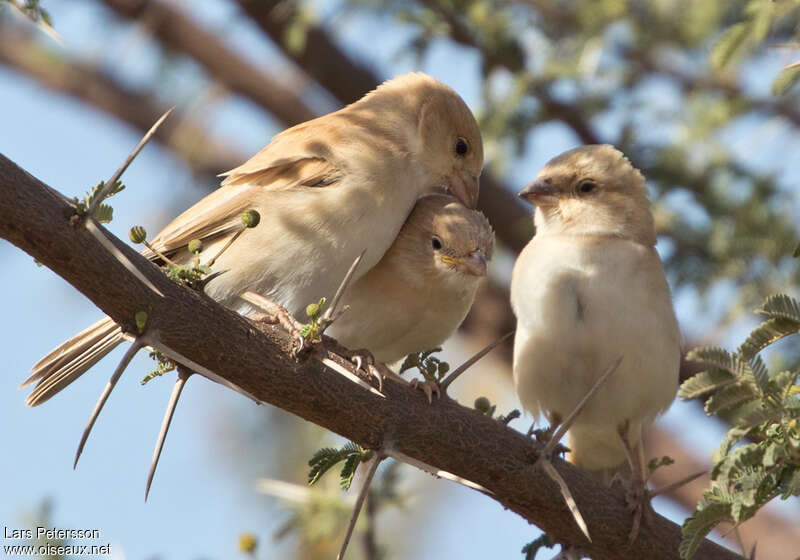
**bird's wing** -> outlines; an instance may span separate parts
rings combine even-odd
[[[315,137],[332,139],[331,127],[318,119],[282,132],[266,147],[242,165],[224,174],[225,178],[221,187],[201,200],[166,226],[151,243],[155,249],[169,256],[183,248],[193,239],[207,241],[232,235],[242,227],[240,217],[243,212],[253,207],[253,203],[262,197],[252,189],[283,191],[298,188],[314,188],[334,186],[344,173],[331,159],[332,148],[324,142],[313,141]]]

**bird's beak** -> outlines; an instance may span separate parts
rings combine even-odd
[[[441,256],[442,262],[451,265],[468,274],[480,277],[486,276],[488,269],[487,259],[481,250],[476,250],[463,258],[454,258],[447,256]]]
[[[558,197],[558,191],[546,182],[539,180],[535,180],[519,191],[518,195],[531,204],[539,206],[544,205],[552,205],[556,204]]]
[[[475,208],[477,204],[479,189],[479,177],[471,175],[467,170],[459,169],[450,174],[446,180],[446,187],[452,195],[469,208]]]

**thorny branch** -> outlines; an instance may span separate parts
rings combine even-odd
[[[172,282],[155,266],[118,239],[111,240],[165,295],[161,298],[141,283],[89,233],[68,223],[73,209],[54,191],[0,155],[0,235],[62,276],[129,332],[136,332],[135,313],[147,311],[149,328],[159,350],[219,382],[327,428],[366,447],[388,449],[482,485],[494,499],[544,530],[558,541],[587,545],[553,483],[532,468],[541,447],[504,425],[446,397],[429,407],[423,395],[404,384],[390,382],[385,385],[383,399],[332,372],[317,360],[297,361],[292,354],[292,339],[276,325],[256,325],[204,296]],[[573,492],[593,534],[592,552],[596,558],[611,559],[637,558],[676,559],[681,528],[659,515],[631,546],[626,545],[630,517],[622,495],[598,484],[563,461],[555,460],[553,464]],[[698,554],[707,559],[733,559],[736,554],[706,540]],[[327,336],[324,342],[332,351],[346,352]]]

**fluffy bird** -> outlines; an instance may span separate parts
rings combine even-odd
[[[523,250],[514,267],[510,298],[517,321],[512,372],[522,406],[536,415],[543,412],[553,426],[562,422],[606,370],[622,357],[617,369],[590,399],[569,429],[570,461],[606,480],[628,459],[632,479],[644,485],[647,473],[641,443],[642,429],[671,405],[677,389],[680,354],[680,335],[662,265],[655,248],[656,238],[644,177],[621,152],[609,145],[589,145],[570,150],[549,161],[533,182],[518,194],[535,206],[536,235]]]
[[[427,75],[412,73],[389,80],[358,101],[338,111],[293,127],[275,136],[270,144],[242,165],[225,174],[222,186],[172,221],[150,244],[177,263],[189,263],[188,241],[202,239],[205,255],[214,255],[241,227],[240,216],[244,210],[256,209],[261,215],[260,226],[247,231],[218,258],[214,269],[228,271],[207,284],[206,293],[223,304],[246,313],[251,309],[237,297],[245,291],[254,291],[286,307],[293,314],[301,319],[306,305],[322,296],[332,296],[351,263],[365,249],[355,280],[375,266],[393,242],[419,196],[446,190],[471,209],[476,205],[483,154],[481,136],[473,114],[455,91]],[[38,406],[68,385],[124,339],[122,329],[107,317],[51,352],[36,364],[23,386],[39,381],[26,403]]]
[[[327,333],[349,348],[367,348],[378,361],[391,364],[412,353],[428,350],[442,344],[462,322],[472,305],[477,290],[487,273],[487,267],[493,251],[494,235],[487,219],[480,212],[466,208],[450,196],[432,195],[420,199],[392,245],[378,264],[347,289],[341,301],[351,308],[334,322]]]

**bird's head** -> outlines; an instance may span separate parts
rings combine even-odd
[[[653,219],[647,194],[644,177],[619,150],[609,145],[586,145],[567,151],[549,161],[533,181],[519,192],[519,196],[536,206],[535,222],[538,234],[550,233],[584,235],[605,235],[630,239],[646,245],[655,245],[656,240]]]
[[[425,282],[444,283],[455,288],[475,288],[488,273],[488,264],[492,257],[494,241],[494,234],[488,221],[482,213],[467,208],[452,197],[444,195],[429,195],[419,199],[391,250],[402,254],[402,262],[420,272]]]
[[[370,121],[370,126],[382,129],[385,136],[392,137],[415,163],[419,172],[417,196],[446,192],[452,195],[469,208],[475,208],[478,199],[479,179],[483,163],[483,149],[480,131],[473,114],[458,94],[448,86],[423,73],[408,73],[386,81],[345,110],[355,122]]]
[[[412,73],[393,79],[392,83],[404,87],[408,97],[418,104],[416,134],[412,149],[424,169],[424,185],[427,193],[445,191],[455,197],[469,208],[476,208],[479,190],[479,179],[483,164],[483,150],[481,134],[474,116],[461,97],[451,88],[425,74]]]

